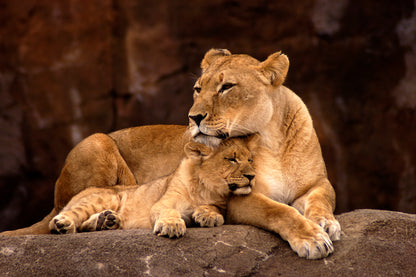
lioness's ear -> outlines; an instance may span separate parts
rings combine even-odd
[[[269,56],[266,60],[261,63],[259,67],[261,72],[265,75],[267,79],[269,79],[272,85],[276,87],[282,84],[286,77],[288,71],[289,65],[289,61],[287,56],[283,54],[279,51]]]
[[[206,157],[210,154],[211,154],[212,150],[211,148],[203,144],[196,142],[190,142],[186,144],[184,149],[185,153],[188,158],[196,159],[200,159]]]
[[[231,55],[231,52],[229,50],[225,49],[209,49],[211,50],[207,51],[201,63],[201,67],[203,71],[205,71],[213,61],[220,57],[229,56]]]

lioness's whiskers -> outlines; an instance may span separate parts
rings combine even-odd
[[[231,133],[235,128],[233,127],[237,125],[237,121],[238,121],[241,114],[241,111],[237,113],[235,117],[234,116],[232,123],[231,121],[229,132]]]

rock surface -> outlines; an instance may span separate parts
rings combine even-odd
[[[221,0],[196,0],[191,3],[187,0],[73,0],[61,1],[39,0],[1,0],[0,7],[0,216],[0,230],[27,226],[39,220],[50,211],[53,204],[53,189],[66,155],[79,140],[95,132],[107,132],[130,126],[161,123],[187,124],[187,112],[192,102],[192,85],[200,72],[199,63],[208,48],[228,48],[234,53],[246,53],[262,60],[275,51],[281,50],[288,55],[291,63],[286,85],[300,95],[310,110],[322,147],[330,179],[338,194],[337,213],[360,208],[374,208],[416,213],[416,59],[416,9],[414,0],[360,1],[336,0],[295,1]]]
[[[342,239],[334,243],[335,252],[327,258],[320,260],[308,260],[298,257],[279,236],[250,226],[237,226],[227,225],[215,228],[189,228],[184,237],[179,239],[171,239],[154,236],[150,230],[109,231],[68,235],[48,235],[13,237],[0,237],[0,276],[225,276],[412,276],[416,274],[416,215],[377,210],[358,210],[337,216],[343,229]]]

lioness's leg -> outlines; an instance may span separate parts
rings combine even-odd
[[[284,240],[288,241],[291,247],[299,256],[311,259],[316,259],[325,257],[333,252],[333,246],[331,241],[328,236],[320,226],[303,216],[293,207],[274,201],[260,193],[251,193],[250,195],[244,196],[233,196],[229,201],[227,209],[227,214],[226,218],[228,223],[246,224],[255,226],[278,233]]]
[[[333,188],[327,179],[325,178],[318,181],[316,185],[311,188],[308,192],[301,197],[295,200],[292,205],[294,207],[304,214],[305,217],[313,221],[319,225],[329,234],[330,238],[334,241],[340,239],[341,232],[341,228],[339,223],[334,217],[333,213],[335,206],[335,193]]]
[[[85,221],[98,212],[106,210],[118,210],[120,201],[116,193],[112,189],[89,188],[75,196],[61,212],[50,221],[49,226],[52,233],[64,234],[77,232],[77,230],[81,225]]]
[[[68,155],[60,175],[55,185],[55,209],[59,212],[70,200],[73,196],[87,188],[92,187],[110,187],[116,185],[136,185],[136,181],[133,174],[127,165],[120,153],[117,145],[114,140],[107,135],[98,133],[88,137],[82,141],[75,147],[71,151]]]
[[[224,221],[224,219],[218,208],[218,207],[211,205],[202,205],[198,207],[197,207],[194,212],[192,216],[193,220],[197,223],[202,227],[210,227],[219,226],[223,225]]]

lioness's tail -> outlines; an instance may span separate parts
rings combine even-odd
[[[34,224],[29,227],[19,229],[10,231],[5,231],[0,233],[0,235],[5,236],[17,236],[24,235],[45,234],[49,234],[50,232],[49,227],[49,223],[52,218],[57,215],[55,209],[52,209],[52,211],[40,221]]]

